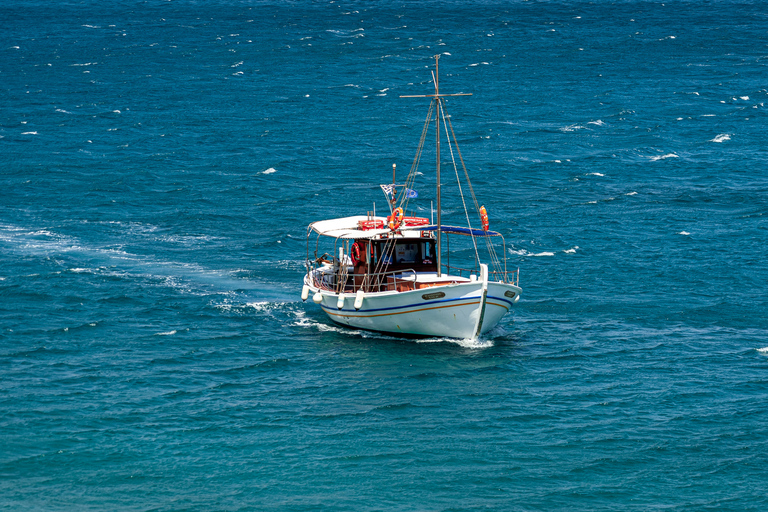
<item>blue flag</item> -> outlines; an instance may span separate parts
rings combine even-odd
[[[389,197],[392,195],[393,190],[396,186],[391,185],[380,185],[385,194]],[[406,189],[406,198],[410,199],[418,197],[418,192],[412,189]],[[402,184],[400,188],[402,191]]]

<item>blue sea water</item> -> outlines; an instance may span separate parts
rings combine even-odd
[[[765,510],[768,506],[768,317],[766,248],[768,240],[768,12],[760,1],[494,1],[352,2],[4,0],[0,13],[0,510],[683,510]],[[393,161],[404,171],[412,160],[428,105],[399,95],[431,93],[430,67],[439,52],[442,91],[474,93],[447,103],[477,195],[505,240],[511,267],[519,267],[523,298],[497,328],[478,342],[399,339],[332,326],[317,307],[299,299],[309,222],[359,213],[384,202],[377,184],[388,182]],[[423,163],[417,208],[428,213],[434,177]]]

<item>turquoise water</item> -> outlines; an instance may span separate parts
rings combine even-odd
[[[418,2],[272,2],[245,1],[51,2],[9,0],[0,5],[0,478],[1,510],[765,510],[768,473],[768,302],[765,297],[768,188],[766,168],[768,19],[762,2]],[[447,103],[478,196],[488,209],[492,228],[504,233],[510,265],[519,268],[523,297],[498,327],[478,341],[406,340],[334,327],[316,306],[299,301],[307,223],[324,218],[357,214],[385,204],[377,184],[389,181],[393,161],[405,172],[413,158],[427,104],[399,95],[430,93],[432,56],[440,52],[441,91],[474,93]],[[427,155],[415,208],[428,214],[433,179]],[[458,209],[446,206],[446,223],[461,223]]]

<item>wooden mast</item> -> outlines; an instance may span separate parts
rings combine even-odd
[[[441,277],[441,194],[440,142],[440,128],[439,121],[440,117],[441,101],[439,94],[439,72],[438,63],[440,55],[435,55],[435,73],[434,77],[436,112],[435,116],[436,136],[436,174],[437,216],[437,248],[436,250],[437,276]]]
[[[436,184],[437,204],[437,227],[436,232],[437,248],[436,250],[437,276],[441,277],[441,233],[442,229],[441,218],[441,182],[440,169],[441,165],[440,148],[440,120],[442,109],[442,97],[451,96],[468,96],[472,93],[442,94],[439,93],[439,62],[440,54],[434,55],[435,61],[435,71],[433,78],[435,89],[434,95],[401,95],[400,98],[407,98],[428,97],[433,98],[436,108],[435,116],[436,136]]]

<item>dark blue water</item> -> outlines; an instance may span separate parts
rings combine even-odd
[[[766,510],[768,475],[768,264],[768,135],[768,16],[763,2],[440,2],[78,1],[56,2],[5,0],[0,12],[0,510]],[[393,161],[405,172],[414,154],[427,104],[398,96],[432,92],[430,65],[438,52],[443,92],[472,92],[447,104],[478,196],[489,210],[492,228],[504,233],[511,268],[520,267],[523,298],[499,326],[478,343],[404,340],[333,327],[316,307],[299,301],[307,223],[324,218],[357,214],[384,202],[377,184],[388,182]],[[426,155],[416,208],[428,212],[433,178]],[[445,221],[460,223],[459,210],[448,206]]]

